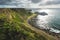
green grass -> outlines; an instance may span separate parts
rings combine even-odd
[[[32,14],[32,13],[27,11],[24,9],[2,9],[2,12],[0,12],[0,40],[54,40],[56,39],[52,36],[51,36],[44,32],[36,28],[31,26],[31,25],[28,24],[27,20],[28,20],[32,17],[34,17],[32,16],[36,14]],[[1,9],[0,8],[0,10],[1,10]],[[28,12],[28,13],[27,14],[27,12]]]

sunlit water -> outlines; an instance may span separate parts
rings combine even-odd
[[[60,33],[60,9],[42,9],[40,10],[36,10],[39,12],[45,12],[49,15],[42,16],[44,15],[39,15],[35,18],[39,19],[37,20],[36,23],[41,29],[50,29],[51,32]]]

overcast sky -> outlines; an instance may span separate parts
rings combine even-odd
[[[60,0],[1,0],[0,3],[0,7],[14,7],[25,8],[23,7],[28,8],[60,8]]]

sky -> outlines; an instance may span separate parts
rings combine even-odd
[[[60,0],[1,0],[0,3],[0,8],[5,8],[3,7],[10,8],[8,7],[13,8],[60,8]]]

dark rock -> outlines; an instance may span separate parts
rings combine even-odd
[[[36,14],[44,16],[49,14],[45,13],[47,12],[42,12],[38,13],[40,12],[35,12]]]

